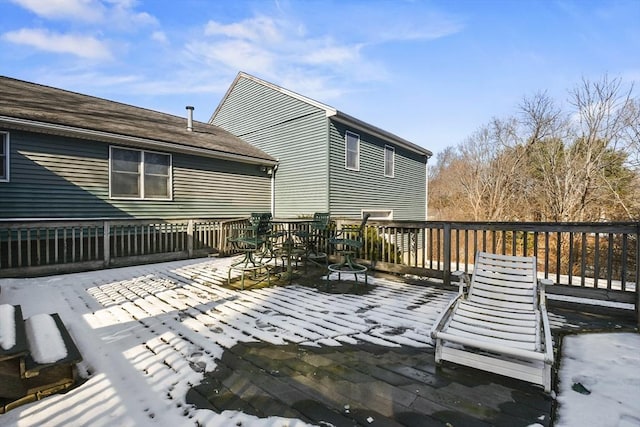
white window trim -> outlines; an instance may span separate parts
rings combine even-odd
[[[395,147],[389,145],[385,145],[384,150],[384,162],[383,160],[384,173],[385,177],[395,178]],[[387,153],[388,149],[391,153],[391,173],[387,175]]]
[[[6,177],[0,177],[0,182],[10,182],[10,160],[11,156],[10,147],[10,136],[9,132],[2,131],[0,134],[5,136],[1,139],[5,145],[5,160],[4,158],[5,165],[5,169]]]
[[[347,130],[345,134],[345,169],[355,171],[360,171],[360,135],[356,133]],[[357,138],[356,161],[356,168],[349,167],[348,162],[348,148],[347,137],[349,136]]]
[[[370,214],[369,220],[393,220],[393,209],[385,209],[361,209],[361,217],[362,219],[366,213]],[[380,213],[386,213],[386,215],[380,215]]]
[[[149,150],[144,150],[133,148],[117,146],[110,146],[109,155],[109,198],[116,200],[139,200],[162,201],[169,201],[173,200],[172,177],[173,170],[172,163],[172,155],[173,154]],[[112,196],[112,149],[128,150],[131,151],[137,151],[141,153],[140,168],[140,187],[139,189],[140,197],[134,197]],[[144,190],[144,161],[145,153],[151,153],[169,156],[168,192],[169,197],[165,198],[153,197],[145,197]]]

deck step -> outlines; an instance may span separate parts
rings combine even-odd
[[[53,319],[62,339],[67,351],[67,355],[63,358],[52,362],[41,363],[36,360],[37,358],[34,357],[36,352],[35,348],[31,348],[29,354],[26,355],[25,360],[25,377],[30,378],[38,375],[43,371],[55,366],[74,365],[82,360],[80,353],[61,319],[57,313],[55,313],[50,316]],[[30,345],[34,346],[37,344],[32,344]]]
[[[7,314],[13,311],[13,325],[11,325],[14,331],[13,340],[14,345],[6,349],[1,343],[5,340],[0,340],[0,361],[14,358],[18,358],[26,355],[29,351],[26,334],[24,321],[22,314],[21,305],[16,305],[2,304],[0,307],[0,323],[3,318],[3,314]],[[1,326],[7,327],[6,325]]]
[[[53,394],[68,390],[76,384],[77,380],[76,364],[82,360],[82,356],[58,314],[45,315],[50,317],[51,329],[47,331],[44,342],[37,343],[29,342],[34,340],[33,335],[29,339],[20,306],[14,306],[14,311],[16,334],[16,344],[9,349],[4,349],[0,346],[0,397],[0,415],[18,406],[38,400]],[[66,349],[66,355],[54,361],[48,361],[42,356],[43,350],[50,341],[54,343],[56,338],[51,339],[50,332],[60,332],[58,339]]]

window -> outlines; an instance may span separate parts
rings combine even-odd
[[[387,177],[394,177],[394,172],[395,152],[395,148],[391,146],[385,145],[384,156],[384,175]]]
[[[171,155],[147,151],[111,147],[110,154],[110,197],[117,198],[150,199],[171,199]]]
[[[359,169],[359,155],[360,135],[347,131],[345,137],[345,167],[346,169],[358,171]]]
[[[371,209],[367,210],[362,210],[362,217],[364,217],[364,215],[368,213],[370,215],[369,219],[372,220],[393,220],[393,210],[377,209]]]
[[[5,132],[0,132],[0,182],[5,181],[9,181],[9,160],[10,156],[9,145],[9,133]]]

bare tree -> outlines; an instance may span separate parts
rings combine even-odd
[[[495,221],[520,218],[522,210],[513,208],[519,204],[515,201],[519,198],[519,171],[526,160],[524,155],[524,151],[517,132],[517,123],[516,119],[502,120],[494,119],[491,124],[479,130],[463,144],[459,146],[461,157],[468,168],[460,175],[460,181],[473,215],[473,221],[486,220]]]
[[[624,190],[632,181],[621,160],[626,156],[619,150],[623,147],[622,141],[630,119],[629,109],[633,104],[630,91],[622,91],[620,80],[610,80],[606,77],[595,83],[585,80],[571,92],[570,104],[576,109],[566,117],[544,93],[523,101],[522,108],[523,122],[529,134],[529,147],[530,171],[536,184],[535,190],[542,215],[555,221],[596,220],[618,216],[616,209],[621,210],[628,217],[632,216]]]
[[[583,80],[581,85],[574,89],[571,94],[571,102],[576,111],[575,141],[571,151],[574,170],[572,186],[577,190],[571,196],[575,198],[570,216],[577,220],[593,219],[598,210],[587,208],[595,206],[602,206],[602,202],[609,201],[613,198],[628,213],[629,211],[624,201],[615,190],[619,185],[613,182],[620,174],[606,173],[616,168],[616,157],[611,154],[625,147],[624,138],[628,122],[628,110],[633,107],[632,93],[633,87],[623,90],[620,78],[611,80],[606,76],[596,82]],[[600,208],[600,215],[604,214]]]
[[[518,115],[504,120],[494,119],[474,133],[454,150],[449,148],[433,170],[430,198],[430,207],[438,206],[442,219],[467,219],[479,221],[525,220],[580,221],[596,220],[635,219],[640,218],[640,199],[636,195],[640,190],[640,101],[632,97],[634,87],[624,88],[620,79],[611,80],[606,76],[597,82],[585,80],[570,92],[570,111],[562,111],[544,91],[522,101]]]
[[[457,151],[453,147],[449,147],[437,155],[435,165],[429,168],[429,217],[433,220],[464,220],[470,217],[470,212],[459,182],[459,178],[466,168]]]

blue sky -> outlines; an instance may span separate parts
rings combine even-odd
[[[598,80],[605,75],[623,80],[623,84],[640,84],[640,0],[601,1],[587,0],[463,0],[457,1],[385,0],[355,1],[307,0],[210,0],[0,0],[0,74],[183,116],[186,104],[195,106],[194,118],[206,122],[239,71],[244,71],[330,105],[346,113],[401,136],[436,153],[449,146],[455,146],[493,118],[514,114],[522,98],[544,90],[561,104],[582,79]]]

